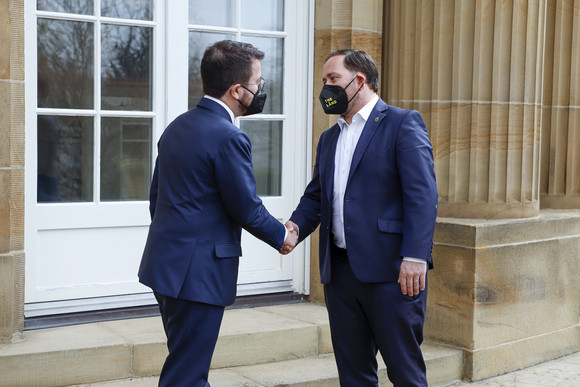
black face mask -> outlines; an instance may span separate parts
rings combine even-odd
[[[238,101],[247,111],[242,115],[245,116],[261,113],[263,110],[267,96],[267,94],[262,90],[258,90],[258,92],[254,93],[242,85],[242,87],[250,92],[254,96],[249,106],[245,106],[242,102],[238,100]]]
[[[347,110],[349,102],[357,95],[360,89],[356,92],[350,100],[349,100],[345,90],[356,78],[356,75],[349,83],[345,88],[335,85],[324,85],[320,93],[319,98],[323,109],[326,114],[343,114]]]

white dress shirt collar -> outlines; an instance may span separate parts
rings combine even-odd
[[[371,100],[353,116],[352,122],[357,121],[362,118],[366,123],[379,98],[379,97],[376,93]],[[344,119],[342,115],[341,115],[338,122],[340,129],[343,129],[348,124]]]

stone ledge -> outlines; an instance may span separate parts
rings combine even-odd
[[[466,360],[465,378],[472,381],[480,380],[514,371],[572,354],[580,351],[580,323],[578,325],[541,335],[488,348],[475,351],[465,351],[464,355]]]
[[[527,243],[531,240],[541,241],[569,236],[580,236],[580,210],[542,210],[538,216],[534,218],[489,220],[477,219],[438,218],[434,239],[434,244],[471,248],[486,248],[510,244]]]

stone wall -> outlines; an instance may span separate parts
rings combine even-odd
[[[10,341],[20,336],[23,330],[24,284],[24,9],[23,0],[0,0],[0,73],[0,342]]]

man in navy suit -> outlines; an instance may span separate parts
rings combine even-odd
[[[201,64],[201,72],[204,94],[197,107],[177,117],[165,130],[158,143],[158,153],[150,193],[150,209],[152,220],[139,271],[140,282],[152,288],[158,302],[167,339],[169,354],[164,364],[159,381],[159,386],[210,386],[207,381],[210,365],[225,307],[233,303],[236,295],[239,258],[242,254],[240,242],[242,227],[280,252],[291,251],[297,240],[296,232],[287,230],[284,225],[270,215],[256,194],[256,185],[252,167],[250,138],[233,124],[234,117],[261,112],[266,98],[260,63],[264,53],[249,44],[226,40],[214,44],[205,51]]]
[[[355,50],[341,50],[331,53],[324,66],[322,77],[324,86],[319,97],[326,114],[341,114],[338,123],[323,133],[318,143],[313,178],[286,226],[299,229],[299,242],[320,226],[320,274],[324,288],[334,350],[341,386],[378,386],[376,354],[379,350],[386,364],[389,378],[395,386],[427,386],[425,366],[420,347],[426,307],[427,270],[432,267],[431,251],[437,208],[437,192],[433,164],[432,147],[420,113],[389,106],[378,97],[378,72],[372,58],[364,52]]]

